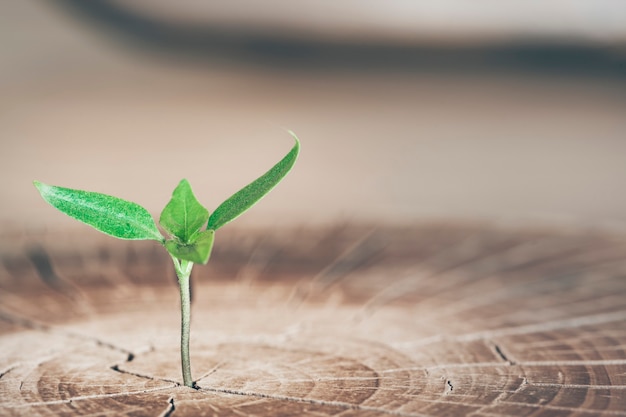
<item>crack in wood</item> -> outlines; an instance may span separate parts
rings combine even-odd
[[[198,389],[202,392],[207,392],[252,397],[275,400],[310,404],[322,406],[328,406],[340,408],[346,410],[365,411],[378,413],[387,415],[405,417],[429,417],[428,415],[420,413],[412,413],[385,409],[378,407],[369,406],[339,401],[330,401],[308,398],[297,397],[281,395],[269,394],[247,391],[226,389],[222,388],[208,388],[199,386]]]
[[[446,385],[447,385],[445,393],[447,395],[452,393],[454,389],[454,387],[449,379],[447,380],[446,381]]]
[[[6,375],[19,366],[19,364],[14,364],[5,368],[4,370],[0,371],[0,379],[1,379]]]
[[[157,417],[171,417],[174,413],[176,408],[175,404],[175,400],[173,396],[168,399],[168,403],[167,408]]]
[[[125,370],[120,368],[119,365],[115,364],[110,367],[110,369],[116,372],[124,374],[130,375],[144,379],[155,381],[159,381],[176,384],[175,385],[177,386],[181,386],[181,384],[180,383],[176,381],[163,378],[158,378],[148,375],[133,372]]]
[[[516,364],[516,362],[511,359],[506,355],[498,344],[493,344],[494,349],[496,354],[505,362],[512,366]]]

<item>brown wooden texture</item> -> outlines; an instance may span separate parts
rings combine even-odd
[[[180,386],[178,293],[170,259],[157,243],[119,241],[87,231],[80,235],[4,236],[0,271],[0,414],[12,416],[94,415],[147,416],[331,416],[626,416],[626,237],[590,231],[548,231],[478,225],[424,224],[410,227],[377,227],[348,225],[319,229],[245,231],[227,228],[218,235],[210,265],[196,267],[193,275],[192,370],[200,390]]]

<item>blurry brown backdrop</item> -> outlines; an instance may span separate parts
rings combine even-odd
[[[505,8],[497,2],[402,2],[342,3],[292,2],[186,2],[113,1],[4,1],[0,7],[0,167],[1,187],[0,224],[3,229],[34,230],[81,227],[43,204],[30,182],[35,179],[53,184],[104,192],[136,201],[157,215],[180,179],[188,177],[200,200],[210,209],[275,163],[292,145],[285,129],[294,130],[302,140],[301,158],[292,174],[261,204],[241,219],[240,224],[286,225],[327,223],[342,220],[404,222],[436,218],[506,222],[572,223],[621,229],[626,221],[626,47],[626,8],[620,1],[514,2]]]

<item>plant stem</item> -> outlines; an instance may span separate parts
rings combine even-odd
[[[181,357],[183,380],[185,386],[190,387],[194,387],[191,371],[189,350],[190,332],[191,305],[190,300],[190,276],[193,265],[193,262],[182,260],[179,263],[179,259],[173,258],[180,288],[181,304]]]

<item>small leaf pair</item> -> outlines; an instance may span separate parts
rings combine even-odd
[[[115,197],[99,193],[54,186],[35,181],[34,183],[45,201],[65,214],[91,226],[104,233],[120,239],[141,240],[156,240],[162,243],[171,255],[179,259],[204,264],[208,261],[213,244],[215,231],[238,217],[250,208],[280,182],[293,166],[298,155],[300,146],[297,138],[293,134],[296,144],[286,156],[266,173],[227,199],[209,217],[209,211],[199,203],[186,179],[181,180],[161,214],[159,221],[162,228],[170,235],[170,239],[164,239],[148,211],[138,204]],[[206,230],[201,229],[206,224]]]

